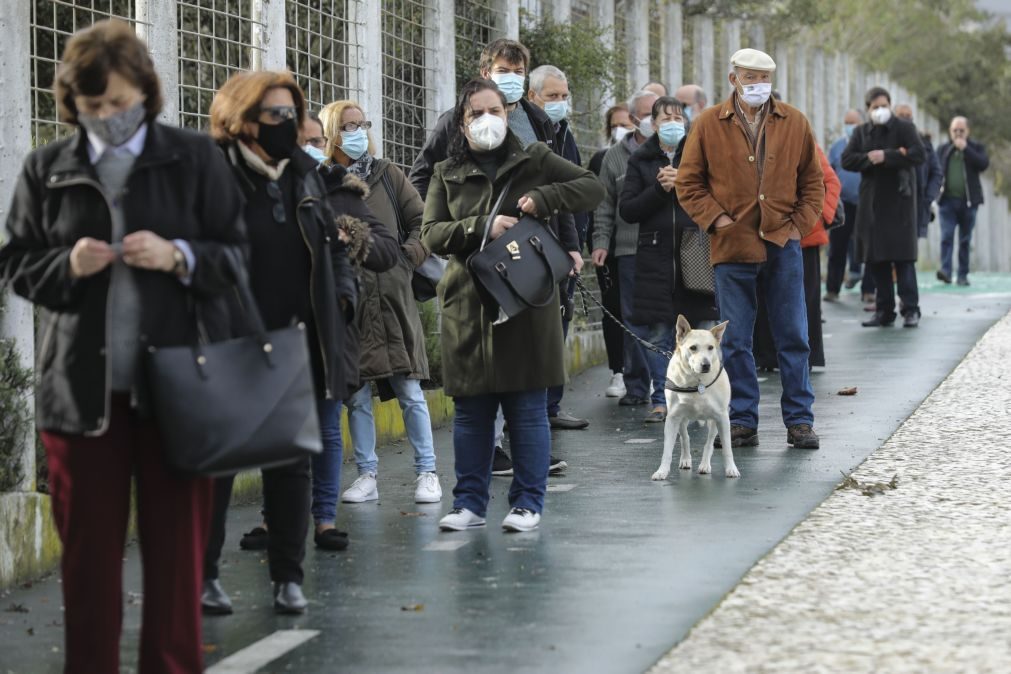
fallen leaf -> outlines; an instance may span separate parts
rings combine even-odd
[[[426,517],[428,513],[420,512],[416,512],[400,511],[400,515],[406,517]]]
[[[203,644],[202,648],[204,653],[214,653],[218,650],[218,646],[214,644]]]
[[[29,613],[30,609],[24,605],[16,603],[11,603],[5,610],[6,612],[17,613]]]
[[[424,604],[409,604],[401,607],[401,611],[410,612],[420,612],[424,610]]]
[[[858,390],[857,387],[845,387],[847,388],[840,389],[837,394],[841,396],[851,396],[856,395]]]

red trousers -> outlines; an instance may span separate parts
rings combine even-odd
[[[131,480],[136,476],[138,524],[143,568],[143,617],[139,666],[141,674],[202,672],[201,607],[202,564],[212,505],[212,484],[211,480],[183,478],[169,473],[165,465],[160,437],[153,421],[141,419],[130,410],[128,395],[113,395],[109,431],[101,437],[42,433],[42,441],[46,447],[54,518],[63,545],[62,568],[67,673],[118,674],[123,605],[122,586],[123,555],[130,511]]]

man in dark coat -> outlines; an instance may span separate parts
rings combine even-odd
[[[925,151],[925,161],[916,167],[917,185],[917,221],[919,238],[926,238],[928,226],[931,219],[931,205],[938,198],[943,178],[940,164],[929,134],[921,133],[920,138]],[[909,122],[913,123],[913,111],[909,105],[901,104],[896,106],[895,111],[896,116]]]
[[[958,285],[968,286],[969,256],[972,231],[975,223],[977,207],[984,202],[982,187],[979,174],[987,169],[989,161],[985,147],[981,144],[969,139],[969,127],[967,118],[959,116],[952,119],[949,130],[951,141],[944,144],[938,150],[939,163],[944,175],[943,189],[939,201],[942,231],[941,252],[941,268],[937,273],[937,278],[947,283],[951,283],[952,259],[955,228],[959,229]]]
[[[871,121],[856,128],[842,157],[842,168],[862,174],[856,226],[858,248],[865,262],[869,265],[876,284],[876,309],[873,317],[861,324],[865,327],[893,326],[896,317],[895,290],[892,273],[893,265],[895,270],[905,327],[917,327],[920,316],[915,267],[917,256],[917,215],[915,167],[923,163],[925,152],[915,125],[892,115],[890,93],[883,88],[873,87],[867,94],[865,100]]]

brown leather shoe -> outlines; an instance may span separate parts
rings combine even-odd
[[[757,430],[740,425],[731,424],[731,446],[734,448],[749,446],[759,446],[759,440]],[[721,439],[718,434],[715,440],[714,445],[715,448],[722,448],[722,444]]]
[[[810,424],[798,424],[788,427],[787,444],[798,449],[819,449],[820,445],[819,438]]]

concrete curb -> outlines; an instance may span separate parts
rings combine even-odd
[[[0,592],[54,570],[58,566],[61,548],[52,518],[49,495],[37,493],[0,494]],[[602,333],[598,331],[571,334],[567,342],[566,357],[567,371],[571,377],[607,360]],[[374,407],[378,444],[385,445],[404,437],[405,431],[399,405],[396,399],[380,403],[377,398]],[[434,427],[442,426],[452,420],[454,409],[452,399],[440,389],[425,392]],[[235,502],[255,502],[260,498],[261,480],[259,472],[251,471],[237,476],[232,497]],[[345,409],[343,426],[344,434],[345,460],[353,454],[348,434]]]

